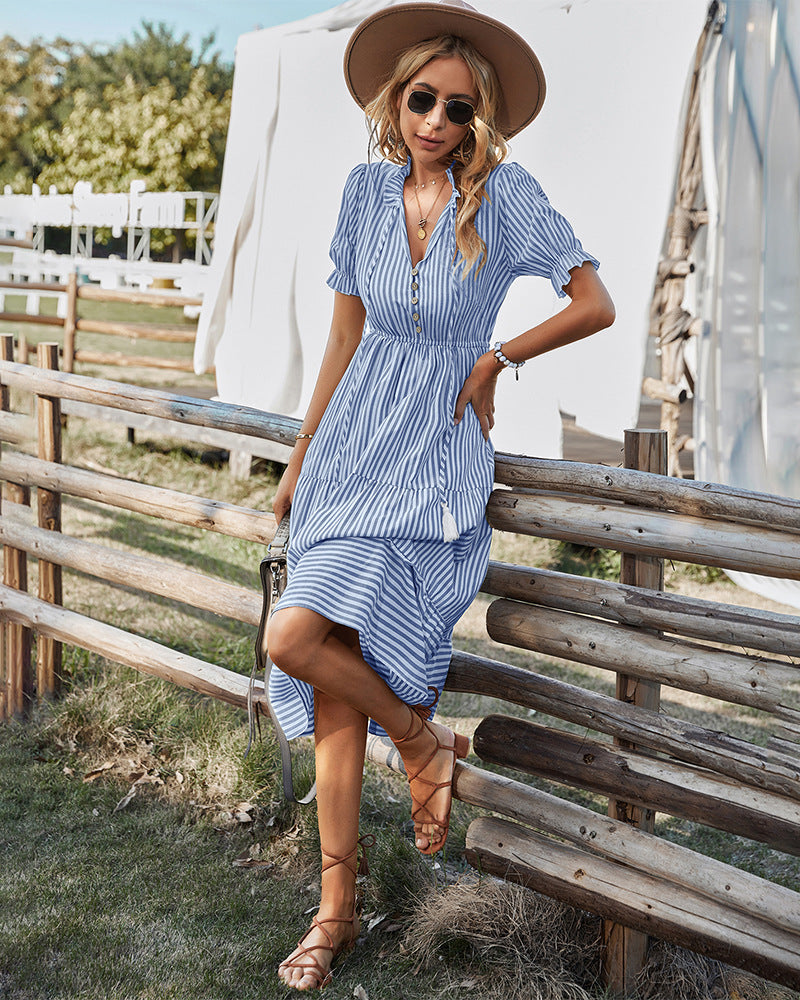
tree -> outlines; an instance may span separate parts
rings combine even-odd
[[[0,40],[0,189],[8,183],[16,191],[29,190],[31,181],[39,172],[44,163],[33,139],[33,131],[40,126],[47,128],[57,125],[56,109],[62,82],[62,69],[58,59],[48,48],[38,41],[28,46],[21,45],[8,35]]]
[[[144,90],[154,87],[166,78],[180,96],[188,91],[193,75],[198,68],[206,70],[206,85],[209,92],[221,100],[231,88],[233,70],[231,65],[221,62],[220,52],[210,52],[216,39],[213,32],[202,40],[197,55],[192,51],[188,33],[177,39],[170,27],[161,21],[156,25],[143,19],[140,32],[135,30],[132,41],[123,41],[105,51],[92,47],[72,46],[69,59],[65,66],[64,79],[65,90],[71,93],[81,90],[87,92],[95,106],[104,106],[106,89],[129,77]]]
[[[221,156],[230,112],[230,93],[219,99],[208,90],[205,67],[192,70],[185,94],[177,94],[174,85],[164,78],[154,86],[141,85],[130,75],[120,84],[106,86],[100,107],[87,89],[74,93],[74,107],[59,132],[39,127],[33,141],[50,162],[39,174],[38,182],[43,189],[53,184],[61,190],[71,190],[77,181],[90,181],[96,191],[125,191],[134,179],[145,179],[148,190],[208,190],[218,186]]]
[[[122,190],[134,176],[146,179],[150,190],[219,189],[229,112],[232,69],[213,48],[215,35],[206,36],[195,54],[186,35],[177,38],[167,25],[144,22],[132,38],[105,49],[59,38],[50,44],[38,40],[24,47],[8,36],[0,40],[0,185],[9,184],[18,192],[29,191],[34,180],[46,189],[51,183],[67,191],[77,179],[90,180],[96,190]]]

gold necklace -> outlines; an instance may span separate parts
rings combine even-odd
[[[426,239],[427,234],[425,230],[429,217],[437,204],[445,187],[443,183],[428,211],[427,215],[423,217],[417,189],[417,185],[414,185],[414,193],[420,217],[418,224],[417,235],[420,240]]]
[[[424,190],[428,182],[432,187],[436,187],[437,179],[442,180],[446,175],[446,171],[437,177],[434,177],[431,181],[420,184],[414,184],[415,191],[416,189]]]

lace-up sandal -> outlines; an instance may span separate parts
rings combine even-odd
[[[393,741],[399,750],[400,744],[408,743],[420,737],[426,729],[437,743],[422,765],[417,767],[413,773],[406,767],[412,802],[411,816],[416,828],[426,825],[435,825],[443,831],[437,840],[430,839],[427,848],[418,848],[422,854],[432,855],[441,850],[445,843],[449,831],[450,813],[452,798],[452,780],[456,759],[464,759],[469,753],[469,737],[453,732],[446,727],[442,727],[453,739],[452,746],[442,742],[428,720],[429,709],[419,706],[408,706],[411,716],[409,727],[403,737]],[[453,754],[449,779],[438,783],[421,775],[440,751],[446,751]],[[431,800],[441,789],[447,789],[450,793],[447,804],[446,815],[437,817],[428,806]]]
[[[312,919],[311,926],[298,942],[298,951],[279,966],[279,970],[301,969],[304,978],[310,976],[317,980],[310,989],[323,989],[331,982],[333,975],[331,966],[337,957],[348,952],[354,948],[360,931],[359,910],[357,899],[349,917],[333,917],[320,919],[315,915]],[[340,857],[333,856],[322,850],[323,863],[321,874],[338,865],[345,865],[352,873],[355,881],[357,875],[368,875],[367,849],[374,845],[376,839],[371,835],[367,835],[359,839],[355,849],[347,855]],[[337,923],[349,924],[349,932],[340,943],[336,944],[325,925]],[[321,932],[327,943],[303,947],[303,943],[315,927]],[[326,968],[317,958],[316,953],[330,952],[330,960]],[[358,857],[358,846],[362,848],[360,861]]]

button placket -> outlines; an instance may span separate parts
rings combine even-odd
[[[418,291],[419,287],[418,274],[418,267],[412,267],[411,274],[412,275],[411,288],[412,292],[411,301],[413,307],[417,307],[419,300]],[[416,325],[415,330],[416,334],[422,332],[419,313],[416,309],[412,314],[412,318]]]

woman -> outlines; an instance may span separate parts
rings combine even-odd
[[[447,836],[455,759],[466,755],[469,740],[430,720],[449,667],[453,627],[476,594],[485,573],[491,536],[484,509],[494,480],[491,443],[496,379],[503,371],[601,329],[614,321],[613,305],[595,270],[598,262],[583,250],[567,222],[553,210],[535,180],[518,165],[503,163],[507,139],[535,118],[544,99],[544,74],[531,48],[507,27],[458,1],[398,4],[368,18],[354,31],[345,56],[345,75],[351,92],[373,123],[374,146],[384,159],[355,168],[348,179],[330,253],[336,267],[328,283],[336,290],[331,331],[311,403],[272,506],[278,519],[292,506],[289,583],[268,625],[271,702],[289,737],[314,732],[322,869],[320,909],[298,947],[278,968],[284,983],[301,990],[327,985],[334,957],[354,943],[360,930],[355,903],[359,806],[367,730],[387,735],[396,744],[409,776],[416,845],[426,855],[440,850]],[[563,311],[501,345],[489,346],[494,319],[510,284],[520,274],[542,274],[572,300]]]

